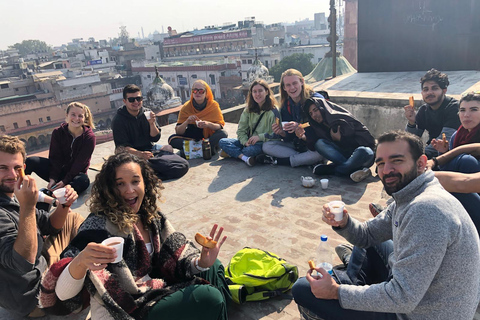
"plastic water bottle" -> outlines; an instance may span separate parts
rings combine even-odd
[[[331,275],[334,272],[332,271],[333,267],[331,263],[332,262],[334,257],[333,255],[333,251],[329,244],[327,235],[321,235],[320,240],[321,240],[316,250],[316,266],[322,268],[326,271]],[[317,274],[321,276],[320,272]]]

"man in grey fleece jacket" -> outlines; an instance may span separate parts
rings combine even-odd
[[[409,133],[397,131],[384,134],[379,138],[376,153],[376,162],[379,176],[383,183],[386,191],[395,200],[385,210],[374,219],[361,223],[349,216],[345,209],[343,221],[335,221],[327,206],[323,207],[323,220],[351,243],[362,248],[371,248],[393,239],[392,253],[382,252],[388,259],[388,276],[379,283],[369,283],[368,278],[368,262],[361,266],[367,274],[366,285],[338,284],[322,268],[316,268],[324,277],[314,277],[311,270],[293,286],[292,291],[301,312],[306,318],[337,319],[473,319],[480,297],[480,244],[477,231],[467,213],[456,199],[443,189],[431,171],[425,172],[426,158],[421,140]]]

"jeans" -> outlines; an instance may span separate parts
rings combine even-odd
[[[331,161],[336,165],[335,170],[335,174],[341,176],[347,176],[356,171],[366,167],[368,168],[373,165],[374,159],[374,153],[372,149],[368,147],[361,146],[357,148],[350,154],[346,152],[333,142],[325,139],[319,139],[315,144],[316,151],[325,158]]]
[[[441,171],[449,171],[465,173],[473,173],[480,172],[480,163],[476,158],[469,154],[461,154],[456,157],[446,164],[440,167]]]
[[[347,319],[391,320],[396,319],[396,314],[392,313],[358,311],[349,309],[342,308],[338,300],[326,300],[316,298],[311,291],[310,285],[304,277],[297,280],[292,289],[292,293],[303,318],[309,320],[323,319],[327,320],[334,319],[342,320]],[[387,241],[373,247],[366,249],[362,249],[354,247],[346,272],[340,282],[344,284],[361,285],[383,282],[388,280],[391,276],[391,271],[388,265],[388,257],[393,250],[393,241]]]
[[[253,157],[258,155],[262,153],[262,148],[263,142],[258,142],[253,145],[247,147],[241,144],[238,139],[228,138],[224,138],[219,141],[219,147],[224,151],[230,156],[234,158],[238,158],[242,154],[248,157]]]
[[[291,167],[295,167],[305,165],[314,165],[323,162],[323,157],[317,152],[309,150],[305,152],[299,152],[295,150],[292,142],[276,141],[268,141],[263,144],[263,153],[272,156],[276,158],[290,158]]]
[[[480,195],[477,193],[450,193],[459,200],[469,215],[480,235]]]

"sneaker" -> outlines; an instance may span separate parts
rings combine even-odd
[[[314,166],[313,171],[314,174],[319,175],[334,175],[335,171],[335,165],[317,164],[319,165]]]
[[[257,156],[256,155],[255,160],[256,162],[262,164],[267,164],[276,165],[277,163],[277,159],[271,156],[265,154],[261,154]]]
[[[369,206],[370,213],[371,213],[373,217],[375,217],[385,209],[380,205],[375,203],[370,203]]]
[[[360,170],[358,170],[356,171],[351,174],[350,177],[354,182],[360,182],[369,177],[372,175],[371,170],[368,168],[364,168]]]
[[[253,157],[248,157],[246,161],[245,161],[247,165],[251,167],[255,165],[256,161],[255,163],[255,158]]]
[[[335,247],[335,251],[342,262],[345,266],[346,267],[347,267],[353,250],[353,246],[350,244],[342,244]]]
[[[225,158],[231,157],[223,150],[221,150],[220,155],[219,153],[220,157]]]

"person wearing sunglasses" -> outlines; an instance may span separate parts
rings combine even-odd
[[[214,99],[212,91],[206,82],[202,80],[197,80],[193,83],[190,100],[184,104],[179,114],[177,125],[175,129],[176,133],[169,137],[169,143],[173,148],[181,150],[181,154],[183,154],[183,143],[185,139],[194,140],[198,141],[208,137],[211,145],[212,154],[216,153],[219,140],[228,136],[227,132],[223,129],[225,122],[219,104]]]
[[[152,111],[143,107],[143,98],[141,90],[137,85],[129,84],[123,88],[123,101],[125,105],[118,109],[112,121],[112,128],[114,141],[116,149],[116,153],[123,151],[133,154],[148,161],[148,162],[157,175],[162,180],[175,179],[184,176],[189,168],[188,161],[173,153],[173,148],[168,145],[163,146],[157,151],[154,144],[160,139],[161,134],[161,130],[157,125],[155,116],[150,116],[148,120],[146,114]]]

